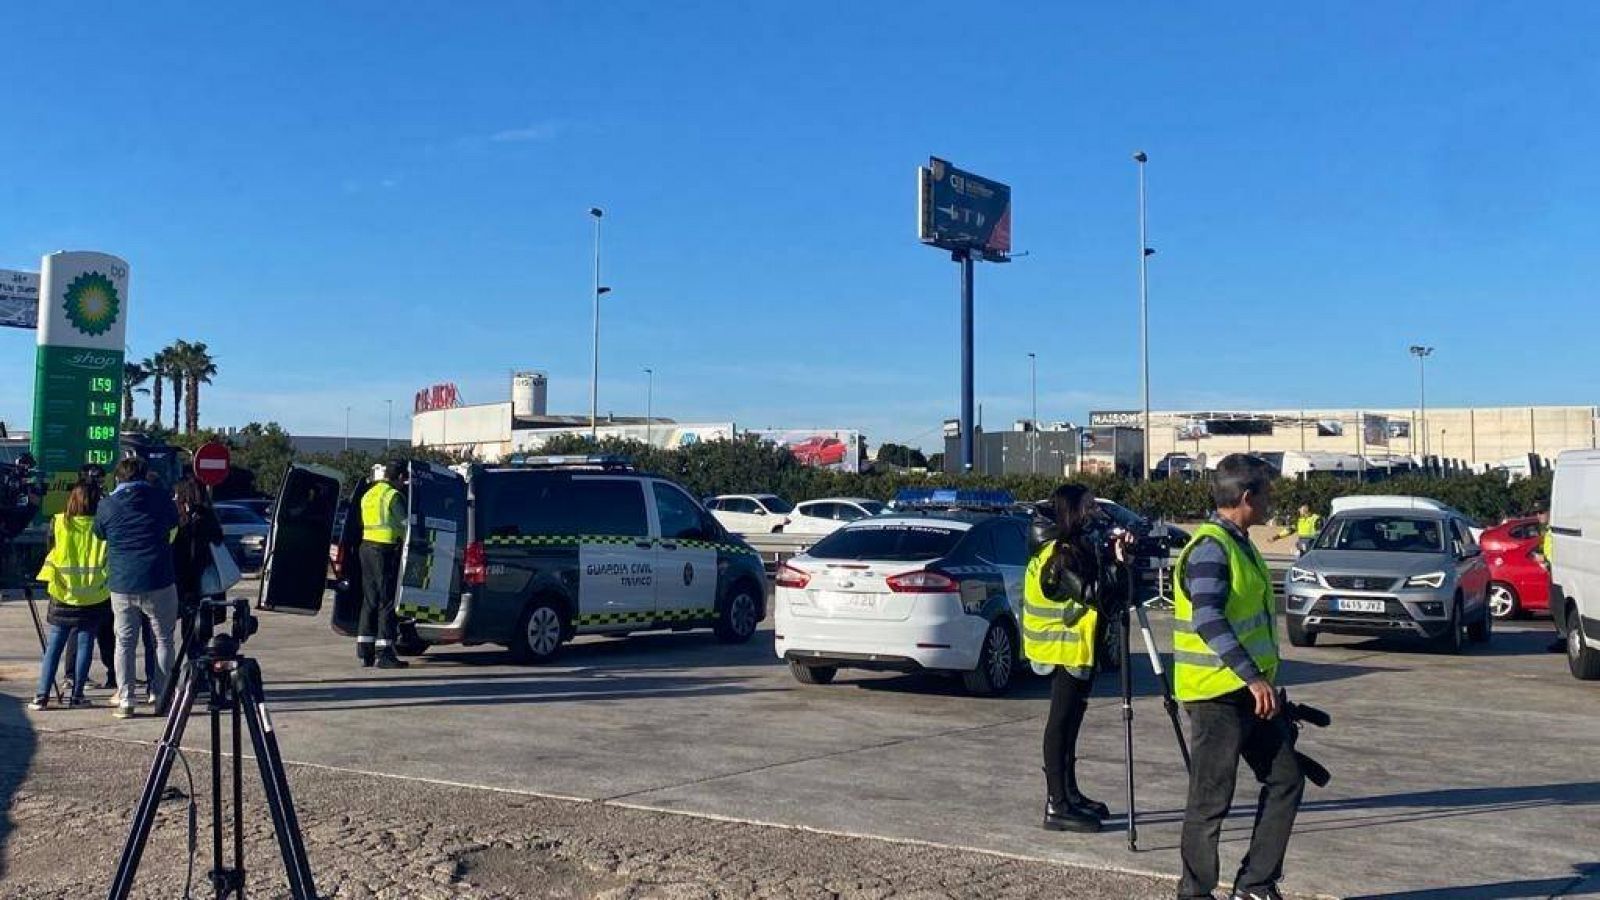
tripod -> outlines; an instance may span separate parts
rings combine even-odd
[[[243,848],[241,717],[248,727],[291,895],[296,900],[316,900],[315,887],[273,726],[265,706],[260,669],[254,660],[239,654],[241,645],[255,627],[244,599],[204,602],[195,624],[196,645],[205,648],[185,662],[179,686],[108,895],[108,900],[124,900],[130,895],[140,862],[198,693],[205,689],[211,727],[212,867],[210,878],[215,898],[244,897],[246,874]],[[231,713],[233,866],[224,866],[222,814],[222,712]],[[213,635],[212,609],[231,607],[235,616],[231,633]]]
[[[1130,570],[1126,578],[1126,592],[1119,618],[1121,628],[1120,655],[1120,681],[1124,730],[1124,750],[1126,785],[1128,846],[1131,851],[1137,851],[1137,819],[1135,799],[1133,721],[1133,695],[1131,663],[1131,616],[1136,615],[1150,665],[1161,690],[1163,705],[1171,722],[1176,740],[1186,771],[1190,769],[1190,758],[1179,715],[1178,706],[1156,647],[1145,608],[1136,601],[1134,571]],[[1150,566],[1159,565],[1157,560],[1140,561]]]

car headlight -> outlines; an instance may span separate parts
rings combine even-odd
[[[1314,571],[1296,567],[1292,567],[1289,571],[1289,580],[1291,584],[1310,584],[1314,585],[1319,583],[1318,577]]]
[[[1443,586],[1446,576],[1443,571],[1411,576],[1404,585],[1408,588],[1427,588],[1436,589]]]

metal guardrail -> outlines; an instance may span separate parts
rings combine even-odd
[[[738,535],[748,544],[759,553],[767,570],[772,573],[784,560],[804,552],[827,535],[768,533]]]

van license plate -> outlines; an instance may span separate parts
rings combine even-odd
[[[868,594],[857,594],[841,592],[831,592],[825,595],[825,604],[830,610],[837,611],[868,612],[876,611],[879,599],[876,595]]]
[[[1336,603],[1336,609],[1343,612],[1378,613],[1386,612],[1386,606],[1383,600],[1349,598],[1337,598]]]

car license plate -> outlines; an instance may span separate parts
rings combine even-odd
[[[1351,598],[1336,598],[1335,607],[1338,611],[1347,612],[1374,613],[1382,613],[1386,611],[1386,606],[1384,600]]]
[[[835,611],[862,612],[872,612],[877,610],[879,599],[877,595],[839,592],[830,592],[824,595],[824,604],[826,608]]]

